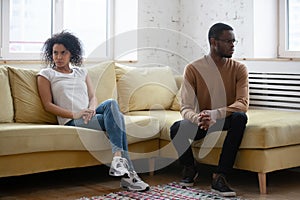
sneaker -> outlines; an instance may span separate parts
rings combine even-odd
[[[182,186],[194,186],[194,183],[197,177],[198,177],[198,173],[194,166],[184,166],[183,173],[183,179],[178,183]]]
[[[110,168],[109,173],[111,176],[124,176],[125,174],[129,174],[129,170],[128,172],[129,167],[128,162],[126,158],[118,157],[120,156],[115,156],[112,161]]]
[[[214,174],[213,177],[212,186],[211,190],[216,193],[222,196],[227,197],[235,197],[236,195],[236,193],[231,189],[229,187],[225,177],[221,174]]]
[[[141,192],[144,191],[148,191],[150,188],[148,184],[141,180],[141,179],[137,174],[135,171],[129,173],[129,177],[128,175],[126,175],[123,177],[122,178],[120,184],[121,187],[128,190],[129,191],[137,191]]]

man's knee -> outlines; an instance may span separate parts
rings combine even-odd
[[[232,114],[232,119],[236,121],[241,124],[246,124],[248,120],[248,118],[245,112],[235,112],[233,113]]]
[[[180,125],[180,122],[182,121],[177,121],[174,123],[173,124],[170,128],[170,135],[171,139],[174,139],[179,129]]]

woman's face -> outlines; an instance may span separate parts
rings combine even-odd
[[[56,67],[68,67],[69,65],[70,60],[71,56],[71,53],[67,50],[63,44],[54,44],[53,46],[53,50],[52,54],[54,62]]]

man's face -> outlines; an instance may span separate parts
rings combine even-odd
[[[223,31],[223,32],[219,38],[215,38],[216,42],[214,43],[216,44],[215,48],[216,54],[218,54],[220,57],[231,58],[234,52],[234,48],[236,43],[235,37],[233,31],[229,30],[228,30]]]

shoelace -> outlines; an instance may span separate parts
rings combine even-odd
[[[228,186],[227,179],[226,181],[225,177],[221,176],[217,179],[219,179],[218,183],[219,182],[220,185],[221,183],[222,188],[227,190],[231,190],[230,189]]]
[[[120,160],[123,161],[123,164],[126,169],[129,169],[129,165],[127,159],[123,158]]]
[[[118,162],[116,164],[116,168],[123,167],[127,169],[129,168],[128,162],[127,159],[123,158],[119,158]]]
[[[137,174],[135,171],[131,172],[132,176],[133,174],[133,181],[134,179],[136,183],[137,182],[141,181],[141,179]]]

